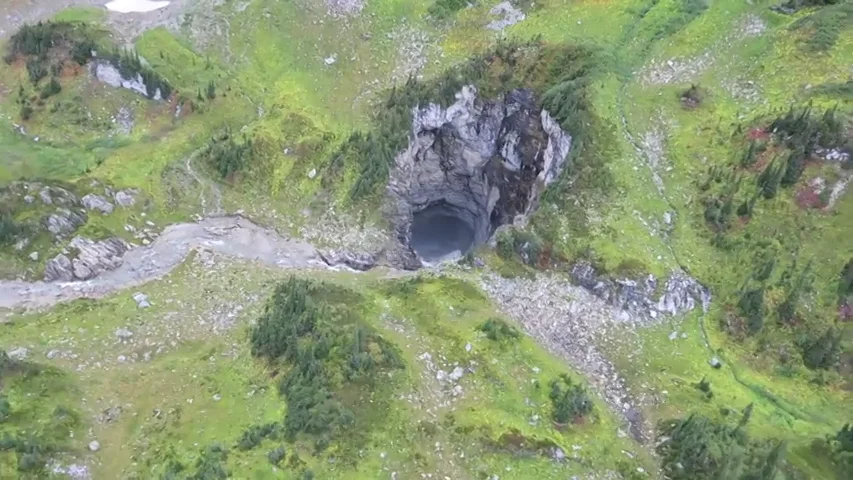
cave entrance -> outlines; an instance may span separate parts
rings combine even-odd
[[[424,262],[433,263],[462,257],[470,251],[474,245],[475,239],[475,231],[473,226],[460,215],[456,208],[445,202],[437,202],[413,214],[411,236],[411,247]]]

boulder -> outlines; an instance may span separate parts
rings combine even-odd
[[[115,206],[105,198],[99,195],[93,194],[89,194],[81,198],[82,205],[89,210],[97,210],[104,214],[111,214]]]
[[[122,190],[114,193],[114,198],[117,204],[122,207],[127,208],[131,207],[135,204],[135,200],[136,193],[131,190]]]
[[[44,279],[49,282],[56,281],[71,281],[74,279],[72,262],[65,254],[60,254],[48,261],[45,267]]]
[[[80,226],[85,223],[87,219],[85,214],[78,213],[65,208],[58,208],[55,213],[49,215],[43,222],[46,229],[55,236],[60,236],[72,233]]]
[[[141,292],[136,292],[132,297],[137,304],[138,308],[142,309],[147,308],[151,306],[148,300],[148,296]]]
[[[15,361],[22,361],[26,360],[29,355],[29,350],[23,347],[19,347],[11,350],[7,352],[8,358]]]

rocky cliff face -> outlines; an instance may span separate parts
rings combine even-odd
[[[431,262],[463,255],[474,246],[485,243],[498,226],[511,223],[535,208],[541,191],[561,173],[571,146],[571,139],[548,113],[537,106],[531,91],[515,90],[496,100],[484,100],[478,97],[476,88],[468,86],[457,94],[455,103],[446,108],[433,103],[413,111],[413,130],[408,148],[397,156],[388,187],[391,220],[395,228],[398,245],[396,263],[411,267],[418,267],[422,261]]]
[[[626,279],[611,279],[597,273],[593,267],[587,263],[578,263],[571,268],[571,276],[574,281],[611,305],[618,308],[627,316],[637,319],[654,319],[663,314],[676,315],[693,310],[698,304],[706,312],[711,300],[711,292],[695,279],[682,272],[672,272],[659,291],[659,280],[651,274],[641,281]]]

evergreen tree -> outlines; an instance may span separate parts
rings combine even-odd
[[[53,76],[48,84],[44,87],[40,93],[40,98],[46,99],[61,92],[62,88],[57,78],[58,77]]]
[[[849,298],[853,295],[853,258],[851,258],[845,265],[842,270],[840,275],[838,287],[838,291],[839,303],[843,304]]]
[[[759,476],[758,475],[758,480],[774,480],[777,476],[779,466],[785,454],[786,445],[784,441],[779,441],[769,453],[765,460]]]
[[[208,84],[206,93],[208,100],[212,100],[216,98],[216,92],[215,83],[211,80]]]
[[[803,359],[806,366],[811,369],[830,369],[837,365],[841,351],[841,333],[834,328],[828,328],[825,333],[815,340],[805,342],[803,349]]]
[[[748,168],[754,165],[757,159],[758,149],[758,145],[757,141],[753,140],[750,143],[748,148],[741,159],[741,167]]]
[[[774,161],[764,169],[757,179],[757,182],[762,195],[767,199],[771,199],[775,197],[782,178],[784,176],[786,164],[778,162],[776,158]]]
[[[790,322],[794,318],[801,293],[805,290],[809,288],[813,280],[811,273],[812,265],[811,260],[803,270],[789,286],[785,299],[779,306],[777,310],[780,318],[784,322]]]
[[[787,163],[784,174],[781,179],[780,184],[783,186],[792,186],[799,180],[805,168],[806,156],[804,149],[805,148],[801,146],[793,149],[789,154],[787,158]]]
[[[765,309],[764,304],[764,286],[758,288],[746,290],[742,295],[738,303],[738,307],[742,315],[746,317],[747,323],[747,331],[751,334],[756,334],[761,330],[764,324]]]
[[[738,424],[738,430],[746,426],[751,418],[752,412],[754,407],[754,403],[750,403],[744,410],[741,418]]]

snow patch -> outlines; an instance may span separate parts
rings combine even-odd
[[[115,0],[106,4],[106,8],[111,11],[119,13],[142,13],[154,11],[168,6],[172,2],[168,1],[136,0]]]

